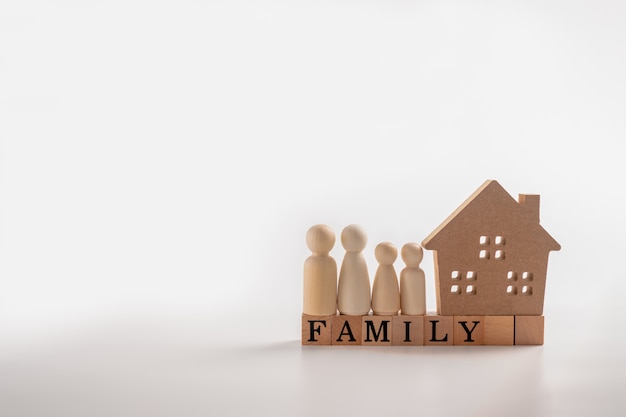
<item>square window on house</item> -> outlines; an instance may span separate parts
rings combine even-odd
[[[450,292],[454,294],[460,294],[460,286],[456,285],[452,285],[451,287],[451,291]]]
[[[502,250],[496,250],[494,255],[495,259],[500,260],[504,260],[505,258],[505,252]]]
[[[484,246],[489,245],[489,237],[487,236],[480,236],[479,241],[480,245]]]
[[[461,274],[460,271],[452,271],[451,275],[451,279],[454,280],[459,280],[461,278]]]
[[[516,288],[514,286],[510,285],[506,287],[506,293],[509,295],[515,295],[517,292]]]
[[[510,281],[516,281],[517,279],[517,273],[513,271],[508,271],[507,276],[507,280]]]
[[[505,238],[502,236],[496,236],[494,241],[497,246],[504,246],[505,244]]]
[[[469,280],[476,280],[477,276],[477,273],[473,271],[468,271],[466,274],[466,279]]]
[[[468,285],[466,288],[466,294],[473,295],[477,294],[476,293],[476,287],[473,285]]]
[[[523,286],[522,289],[522,294],[525,295],[532,295],[532,287],[530,286]]]
[[[522,280],[528,281],[532,281],[533,279],[533,274],[530,272],[523,272],[522,275]]]
[[[489,252],[485,250],[481,250],[479,253],[479,258],[482,259],[489,259]]]

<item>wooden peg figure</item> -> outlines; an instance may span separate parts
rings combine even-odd
[[[401,310],[403,315],[424,315],[426,311],[425,275],[423,270],[419,266],[423,256],[423,249],[418,243],[407,243],[402,247],[401,256],[407,266],[401,271],[400,278]]]
[[[338,309],[341,314],[350,315],[365,315],[369,314],[370,308],[370,281],[366,262],[362,253],[367,243],[367,236],[364,230],[360,227],[356,225],[349,225],[342,230],[341,237],[341,242],[346,251],[341,267],[339,276],[338,293]]]
[[[303,314],[318,316],[332,315],[336,314],[337,296],[337,266],[335,260],[328,254],[335,244],[335,235],[332,229],[326,225],[315,225],[310,228],[306,235],[306,243],[308,247],[312,252],[312,255],[306,259],[304,266],[304,293]]]
[[[392,243],[384,242],[377,245],[375,249],[375,256],[379,264],[374,279],[372,293],[372,309],[375,315],[397,315],[401,307],[400,293],[398,283],[398,279],[393,264],[397,257],[397,249]]]

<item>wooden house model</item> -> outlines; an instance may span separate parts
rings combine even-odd
[[[489,180],[480,187],[435,230],[422,243],[422,247],[434,251],[435,276],[438,315],[449,315],[514,316],[521,315],[542,315],[549,252],[559,250],[560,244],[544,230],[539,221],[539,195],[520,194],[517,202],[497,181]]]

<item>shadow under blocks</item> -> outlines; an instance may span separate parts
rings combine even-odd
[[[341,243],[346,251],[338,272],[337,263],[329,254],[335,243],[335,233],[329,226],[320,224],[311,227],[306,234],[306,243],[312,253],[304,263],[304,298],[302,320],[302,345],[381,345],[396,346],[505,345],[542,345],[544,341],[544,325],[543,306],[549,252],[560,250],[560,245],[539,223],[539,195],[520,194],[516,201],[497,181],[487,180],[428,236],[421,243],[409,242],[401,247],[401,257],[405,264],[398,278],[394,266],[398,251],[392,242],[380,242],[374,252],[378,266],[371,286],[366,260],[363,253],[367,245],[367,235],[359,225],[347,225],[341,233]],[[434,258],[434,273],[437,307],[436,313],[426,313],[425,273],[420,267],[424,249],[432,251]]]

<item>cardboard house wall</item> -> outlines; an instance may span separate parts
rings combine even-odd
[[[435,230],[422,243],[422,247],[434,251],[435,275],[437,298],[437,313],[445,315],[542,315],[549,251],[560,250],[560,245],[539,225],[539,195],[520,195],[518,202],[506,192],[498,182],[489,179],[480,187]]]

